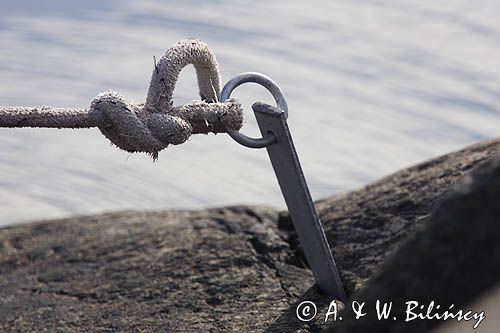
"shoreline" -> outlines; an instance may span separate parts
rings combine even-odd
[[[0,228],[0,296],[2,300],[0,326],[4,330],[43,330],[84,331],[90,327],[119,331],[141,330],[152,331],[167,327],[173,331],[214,330],[230,331],[247,330],[274,332],[326,328],[326,324],[317,319],[312,326],[299,322],[295,316],[295,307],[303,300],[314,300],[321,311],[331,301],[317,291],[287,214],[269,207],[242,205],[198,210],[152,211],[129,211],[37,222]],[[432,214],[448,196],[454,185],[473,169],[486,162],[500,151],[500,139],[483,143],[410,167],[357,190],[317,201],[316,205],[349,298],[377,288],[375,283],[380,273],[396,274],[397,269],[384,267],[401,246],[434,225]],[[418,264],[420,258],[409,256],[406,261]],[[433,325],[431,321],[418,321],[424,325]]]

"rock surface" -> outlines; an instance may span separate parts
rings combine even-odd
[[[0,229],[0,330],[7,332],[115,332],[122,331],[145,332],[205,332],[220,331],[315,332],[324,328],[324,313],[330,300],[316,289],[288,217],[270,208],[240,206],[196,211],[124,212],[35,223]],[[349,296],[360,290],[401,242],[427,224],[429,215],[455,182],[472,168],[500,151],[500,139],[468,148],[404,170],[357,191],[320,201],[317,206]],[[295,308],[302,300],[312,300],[318,305],[318,315],[315,320],[305,323],[296,318]]]
[[[369,326],[371,332],[424,332],[444,321],[434,315],[448,311],[455,314],[462,309],[478,312],[478,316],[465,323],[471,331],[475,324],[481,325],[480,312],[485,311],[492,317],[494,313],[482,308],[471,309],[468,305],[476,298],[494,289],[500,280],[500,159],[497,157],[473,171],[462,180],[431,215],[428,223],[420,225],[418,230],[409,237],[381,266],[378,272],[351,298],[359,302],[366,302],[366,316],[356,319],[353,311],[347,311],[341,324],[342,332],[357,333],[366,332]],[[393,302],[390,320],[379,320],[376,311],[376,300],[384,303]],[[434,301],[433,311],[428,312],[427,308]],[[418,319],[417,314],[422,314],[425,319]],[[340,332],[337,328],[331,332]],[[410,301],[419,303],[406,304]],[[394,316],[400,320],[392,320]],[[426,313],[432,314],[432,319]]]

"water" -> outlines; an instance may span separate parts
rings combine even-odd
[[[153,66],[153,56],[159,58],[165,49],[180,39],[193,36],[204,40],[215,50],[222,69],[223,82],[243,71],[262,71],[280,84],[286,95],[290,109],[289,122],[313,197],[317,199],[355,188],[409,165],[498,135],[500,120],[500,22],[498,18],[500,3],[495,1],[318,1],[314,3],[299,1],[216,1],[209,4],[199,1],[100,1],[70,2],[61,0],[0,2],[0,105],[44,105],[86,107],[97,93],[110,89],[118,91],[131,100],[144,102]],[[188,143],[162,151],[156,164],[145,155],[125,153],[111,146],[97,130],[0,129],[0,225],[121,209],[152,209],[193,208],[241,203],[285,207],[265,151],[244,148],[225,135],[194,136]],[[272,101],[265,91],[254,85],[244,85],[234,93],[246,107],[245,133],[257,135],[258,131],[249,107],[255,100]],[[196,80],[193,68],[185,68],[175,92],[175,103],[181,104],[197,97]]]

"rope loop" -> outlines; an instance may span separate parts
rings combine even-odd
[[[171,144],[176,145],[183,143],[193,134],[217,133],[240,129],[243,122],[243,113],[240,103],[231,98],[219,104],[218,100],[221,83],[218,64],[214,53],[206,44],[196,39],[188,39],[179,42],[169,48],[155,65],[145,104],[135,104],[128,102],[117,92],[107,91],[96,96],[88,109],[69,109],[46,107],[18,107],[0,108],[0,127],[35,127],[80,128],[97,127],[117,147],[130,152],[146,152],[156,159],[159,151]],[[173,106],[172,95],[179,75],[182,69],[189,64],[193,64],[196,70],[201,101],[195,101],[179,106]]]

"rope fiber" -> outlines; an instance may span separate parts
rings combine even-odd
[[[187,39],[177,43],[167,50],[155,66],[145,103],[139,104],[128,103],[118,92],[108,91],[97,95],[86,109],[58,108],[45,106],[41,107],[0,107],[0,127],[92,128],[97,127],[114,145],[128,152],[146,152],[156,160],[159,152],[170,144],[177,145],[183,143],[193,134],[221,133],[230,130],[239,130],[243,122],[243,113],[240,103],[234,99],[218,102],[221,83],[218,63],[212,50],[204,43],[195,39]],[[173,106],[172,95],[181,69],[190,64],[194,65],[197,75],[201,101],[195,101],[179,106]]]

